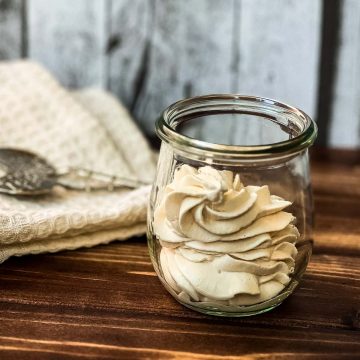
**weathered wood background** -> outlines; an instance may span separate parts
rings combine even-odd
[[[53,72],[63,85],[71,87],[98,86],[111,90],[127,105],[142,128],[151,136],[155,119],[162,109],[174,101],[184,97],[208,93],[231,92],[254,94],[275,98],[301,108],[316,119],[320,127],[319,144],[335,147],[360,147],[360,1],[356,0],[181,0],[0,0],[0,59],[30,58],[40,62]]]

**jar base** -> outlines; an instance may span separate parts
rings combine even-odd
[[[258,315],[271,311],[283,303],[281,302],[280,302],[274,305],[264,308],[252,311],[244,312],[228,312],[216,310],[212,310],[198,307],[190,305],[190,304],[182,302],[176,298],[174,299],[179,302],[182,305],[194,311],[202,313],[206,315],[221,317],[233,318],[248,317],[256,315]]]
[[[204,304],[201,307],[201,302],[193,302],[193,305],[188,300],[184,301],[171,289],[163,278],[160,276],[158,277],[164,286],[177,302],[186,307],[194,311],[213,316],[222,317],[234,318],[245,317],[262,314],[272,310],[282,304],[284,300],[292,294],[299,283],[299,279],[297,278],[293,279],[283,291],[275,297],[261,303],[249,305],[239,306],[230,306],[222,309],[215,305]]]

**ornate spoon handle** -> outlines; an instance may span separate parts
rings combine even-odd
[[[135,188],[150,184],[150,182],[141,181],[135,178],[113,176],[99,172],[81,168],[76,168],[72,167],[59,171],[57,175],[59,179],[55,182],[59,185],[69,189],[90,191],[93,190],[105,190],[112,191],[119,188]]]

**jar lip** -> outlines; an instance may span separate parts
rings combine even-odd
[[[292,155],[301,151],[307,148],[313,144],[317,135],[317,125],[307,114],[297,108],[275,100],[263,97],[237,94],[211,94],[209,95],[200,96],[184,99],[176,102],[169,106],[156,121],[156,132],[160,139],[184,151],[198,154],[209,153],[220,154],[232,157],[258,157]],[[260,145],[231,145],[208,142],[189,137],[180,133],[174,128],[172,123],[176,116],[181,119],[181,114],[192,109],[191,113],[195,114],[202,109],[207,108],[211,114],[211,110],[208,109],[213,105],[217,110],[216,104],[220,104],[229,107],[227,113],[231,110],[236,112],[237,106],[240,106],[244,102],[253,106],[257,106],[256,111],[262,106],[290,113],[302,124],[303,128],[298,135],[290,139],[283,141]]]

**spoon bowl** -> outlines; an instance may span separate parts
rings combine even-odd
[[[81,191],[100,190],[106,190],[111,191],[116,188],[136,188],[140,186],[149,184],[136,179],[128,178],[123,178],[79,168],[69,168],[59,173],[52,164],[42,157],[32,152],[24,150],[11,148],[0,148],[0,193],[12,195],[42,195],[51,192],[56,185],[69,189]]]
[[[13,195],[37,195],[49,193],[56,184],[57,176],[55,168],[42,157],[29,151],[9,148],[0,148],[0,192]]]

